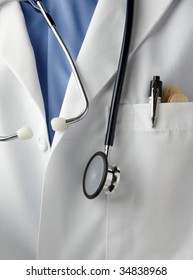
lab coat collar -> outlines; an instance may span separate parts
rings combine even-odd
[[[87,33],[78,57],[76,64],[81,77],[90,102],[105,86],[114,76],[117,69],[121,46],[124,28],[126,5],[126,1],[108,0],[99,0]],[[60,117],[68,118],[75,116],[79,113],[83,105],[82,100],[73,75],[71,75],[63,105],[61,110]],[[141,39],[138,44],[134,47],[129,56],[128,62],[137,51],[154,31],[157,25],[169,8],[174,0],[166,1],[157,17],[152,20],[150,30],[143,30],[143,34],[141,34]],[[60,133],[56,133],[53,142],[54,147],[64,135]]]
[[[84,41],[78,56],[76,63],[77,68],[89,100],[90,103],[93,99],[114,74],[117,68],[123,33],[124,21],[126,2],[123,0],[121,6],[119,1],[115,0],[99,0],[97,5],[89,27]],[[73,117],[79,114],[83,107],[82,99],[73,75],[71,75],[62,107],[60,113],[60,117],[69,118]],[[62,137],[63,133],[55,133],[52,146],[54,147]]]
[[[167,11],[168,13],[170,9],[177,1],[178,0],[165,0],[160,7],[159,11],[157,11],[157,13],[156,17],[152,17],[150,22],[149,26],[145,28],[145,27],[141,29],[141,34],[139,35],[140,39],[138,43],[133,45],[133,48],[131,48],[129,57],[129,61],[136,52],[144,43],[156,30],[156,29],[162,21],[163,20],[165,15],[167,15]],[[135,8],[136,10],[139,3],[140,2],[135,2]],[[143,1],[141,0],[143,6],[145,1]],[[151,7],[150,8],[151,10]]]
[[[0,57],[10,69],[23,86],[25,87],[26,91],[39,108],[43,118],[44,116],[44,108],[42,96],[38,77],[36,67],[35,59],[33,51],[29,37],[27,31],[24,18],[21,9],[19,2],[13,2],[8,4],[0,6]]]
[[[125,6],[125,1],[122,2],[124,5],[120,5],[118,0],[99,0],[97,5],[91,22],[84,41],[78,57],[76,63],[79,72],[84,86],[89,99],[91,101],[112,76],[115,73],[118,63],[119,54],[121,46],[124,22]],[[77,88],[73,74],[70,79],[63,105],[62,107],[61,114],[67,117],[71,117],[81,109],[81,97]]]

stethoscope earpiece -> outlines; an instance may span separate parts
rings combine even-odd
[[[119,182],[120,178],[120,171],[118,167],[110,167],[108,166],[108,162],[106,154],[103,152],[99,151],[94,154],[90,159],[87,165],[84,173],[83,182],[83,191],[85,195],[88,199],[93,199],[97,197],[101,192],[103,189],[107,195],[108,194],[113,193],[117,186]]]
[[[33,137],[33,133],[30,127],[23,127],[17,130],[17,135],[18,139],[23,140],[27,140],[32,138]]]
[[[32,138],[33,134],[32,130],[30,129],[32,128],[25,126],[27,127],[23,127],[19,129],[18,129],[16,133],[11,135],[5,136],[0,136],[0,141],[3,142],[4,142],[17,139],[22,140],[27,140],[31,138]]]
[[[68,127],[68,125],[66,121],[66,119],[62,118],[53,118],[51,121],[51,126],[54,131],[61,132],[65,131]]]

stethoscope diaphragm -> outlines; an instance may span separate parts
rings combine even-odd
[[[108,166],[108,162],[106,154],[103,152],[99,151],[94,154],[90,159],[87,165],[84,173],[83,182],[83,191],[85,195],[88,199],[93,199],[97,197],[100,193],[103,189],[104,190],[106,194],[113,193],[116,188],[119,182],[120,178],[120,172],[119,168],[114,166],[110,167]]]

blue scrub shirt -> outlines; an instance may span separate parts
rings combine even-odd
[[[51,119],[59,116],[60,111],[63,101],[66,89],[71,72],[68,62],[62,50],[41,14],[33,9],[31,5],[26,2],[22,2],[21,5],[24,15],[28,31],[31,41],[34,50],[39,78],[43,96],[50,141],[52,143],[54,132],[51,128]],[[70,52],[74,60],[76,60],[87,30],[98,0],[41,0],[47,10],[52,16],[56,24],[58,30]]]

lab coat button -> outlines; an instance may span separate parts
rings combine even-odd
[[[45,152],[46,150],[47,152],[48,146],[46,139],[42,136],[39,136],[37,142],[38,142],[38,146],[40,150],[41,151]]]

